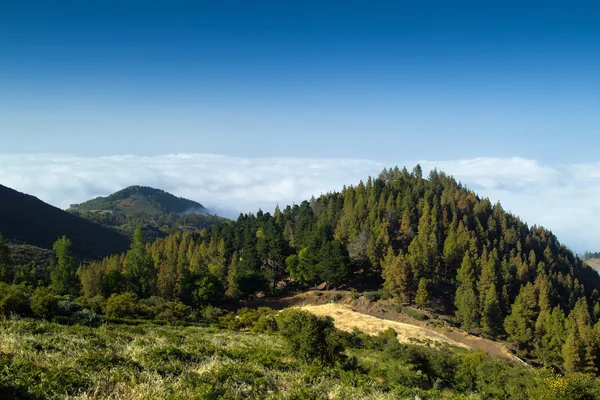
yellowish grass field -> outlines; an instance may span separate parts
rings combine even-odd
[[[404,323],[382,319],[368,315],[353,311],[351,306],[345,304],[331,303],[305,306],[299,308],[320,316],[330,316],[334,319],[334,323],[337,328],[346,331],[351,331],[356,328],[370,335],[375,335],[390,328],[394,329],[397,333],[398,340],[403,343],[410,343],[412,338],[423,341],[429,340],[444,343],[459,347],[468,348],[471,347],[453,340],[441,334],[430,329]]]

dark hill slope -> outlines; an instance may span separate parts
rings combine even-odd
[[[69,211],[89,212],[92,211],[110,211],[118,213],[122,213],[129,216],[138,214],[157,215],[163,215],[171,213],[181,214],[190,213],[202,214],[208,212],[200,203],[173,195],[162,190],[143,186],[131,186],[105,197],[99,197],[80,204],[75,204],[70,207]]]
[[[8,240],[33,245],[51,250],[53,244],[60,236],[65,235],[72,241],[72,249],[75,255],[82,259],[94,259],[101,258],[107,255],[121,252],[127,249],[130,241],[126,236],[118,232],[95,223],[71,214],[45,203],[37,198],[0,185],[0,231]]]

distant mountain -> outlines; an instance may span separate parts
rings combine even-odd
[[[226,221],[224,218],[209,214],[207,209],[201,204],[195,201],[175,196],[162,190],[143,186],[131,186],[106,197],[99,197],[80,204],[74,204],[67,211],[73,214],[110,227],[116,228],[129,235],[136,227],[141,226],[144,232],[145,241],[151,242],[159,237],[164,237],[168,234],[177,231],[209,228],[216,224]]]
[[[200,214],[208,213],[208,210],[200,203],[173,195],[162,190],[143,186],[130,186],[106,197],[98,197],[80,204],[74,204],[66,211],[89,212],[103,212],[120,213],[130,216],[142,214],[153,216],[158,216],[172,213],[179,214],[187,214],[191,213]]]
[[[101,258],[108,255],[124,251],[129,247],[130,239],[122,233],[69,213],[43,202],[36,197],[19,192],[7,187],[0,185],[0,231],[8,241],[27,244],[47,249],[52,249],[53,243],[64,234],[72,241],[72,249],[74,254],[81,259],[85,260]]]

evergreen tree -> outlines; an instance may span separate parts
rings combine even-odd
[[[564,367],[566,371],[571,373],[584,371],[584,363],[585,351],[583,347],[579,336],[578,329],[572,328],[562,349],[562,354],[564,361]]]
[[[534,285],[530,283],[521,288],[520,292],[512,306],[511,314],[505,320],[504,326],[506,331],[509,335],[509,340],[517,345],[519,350],[523,350],[528,351],[532,346],[534,337],[535,323],[539,313],[537,294]]]
[[[231,259],[228,269],[227,280],[227,285],[225,295],[230,298],[237,298],[240,293],[238,285],[238,276],[239,256],[237,252],[234,252]]]
[[[56,260],[55,264],[51,272],[51,284],[53,292],[59,295],[69,294],[76,295],[79,293],[79,281],[76,273],[77,263],[76,259],[72,256],[71,249],[71,241],[65,236],[63,236],[54,243],[53,248],[55,252]]]
[[[400,299],[401,302],[412,303],[413,283],[412,271],[406,263],[403,253],[395,256],[390,246],[384,263],[384,267],[382,275],[384,282],[384,289],[388,292]]]
[[[426,307],[429,305],[429,301],[427,287],[427,281],[424,277],[419,280],[418,288],[416,294],[415,302],[417,306],[417,307],[422,308]]]
[[[495,336],[502,332],[502,323],[503,319],[496,289],[496,285],[492,283],[488,288],[486,295],[483,301],[483,308],[481,318],[482,332],[490,336]]]
[[[470,250],[464,256],[463,261],[459,270],[457,279],[459,284],[455,296],[456,316],[463,329],[469,331],[478,326],[479,318],[479,314],[478,297],[475,288],[475,281],[474,262]]]

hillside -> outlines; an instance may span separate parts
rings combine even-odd
[[[415,305],[449,317],[455,325],[472,334],[508,341],[520,357],[536,363],[567,370],[596,373],[600,367],[600,358],[595,350],[600,345],[593,332],[600,329],[600,277],[557,239],[551,231],[536,225],[530,226],[487,199],[479,197],[452,178],[435,170],[425,179],[418,165],[410,172],[396,168],[383,171],[378,177],[282,210],[277,208],[273,214],[260,211],[214,227],[199,234],[177,233],[157,241],[146,250],[158,269],[149,262],[144,272],[136,271],[151,287],[135,293],[143,297],[152,292],[170,300],[176,299],[195,306],[280,294],[284,292],[314,287],[329,288],[355,288],[357,283],[372,282],[371,298],[392,298],[400,305]],[[126,270],[123,258],[114,257],[85,267],[80,274],[85,295],[89,297],[110,293],[99,289],[104,275],[115,269]],[[582,349],[573,349],[574,337],[583,339],[576,344]]]
[[[124,251],[130,246],[128,237],[116,231],[71,214],[50,205],[34,197],[0,185],[0,231],[8,241],[27,244],[47,249],[52,249],[53,243],[60,237],[64,235],[71,239],[73,254],[82,259],[98,259],[108,255]]]
[[[118,229],[130,237],[135,228],[142,226],[147,241],[151,242],[158,238],[166,236],[170,233],[183,230],[200,230],[228,220],[208,213],[210,212],[198,202],[175,196],[162,190],[140,186],[131,186],[106,197],[101,197],[78,204],[72,205],[67,211],[73,214],[110,227]]]
[[[187,214],[191,213],[200,214],[207,213],[208,210],[198,202],[175,196],[162,190],[143,186],[131,186],[105,197],[98,197],[80,204],[74,204],[66,211],[91,212],[100,212],[104,211],[114,213],[121,213],[127,216],[132,216],[140,214],[146,214],[152,216],[166,215],[170,213],[181,214]]]

